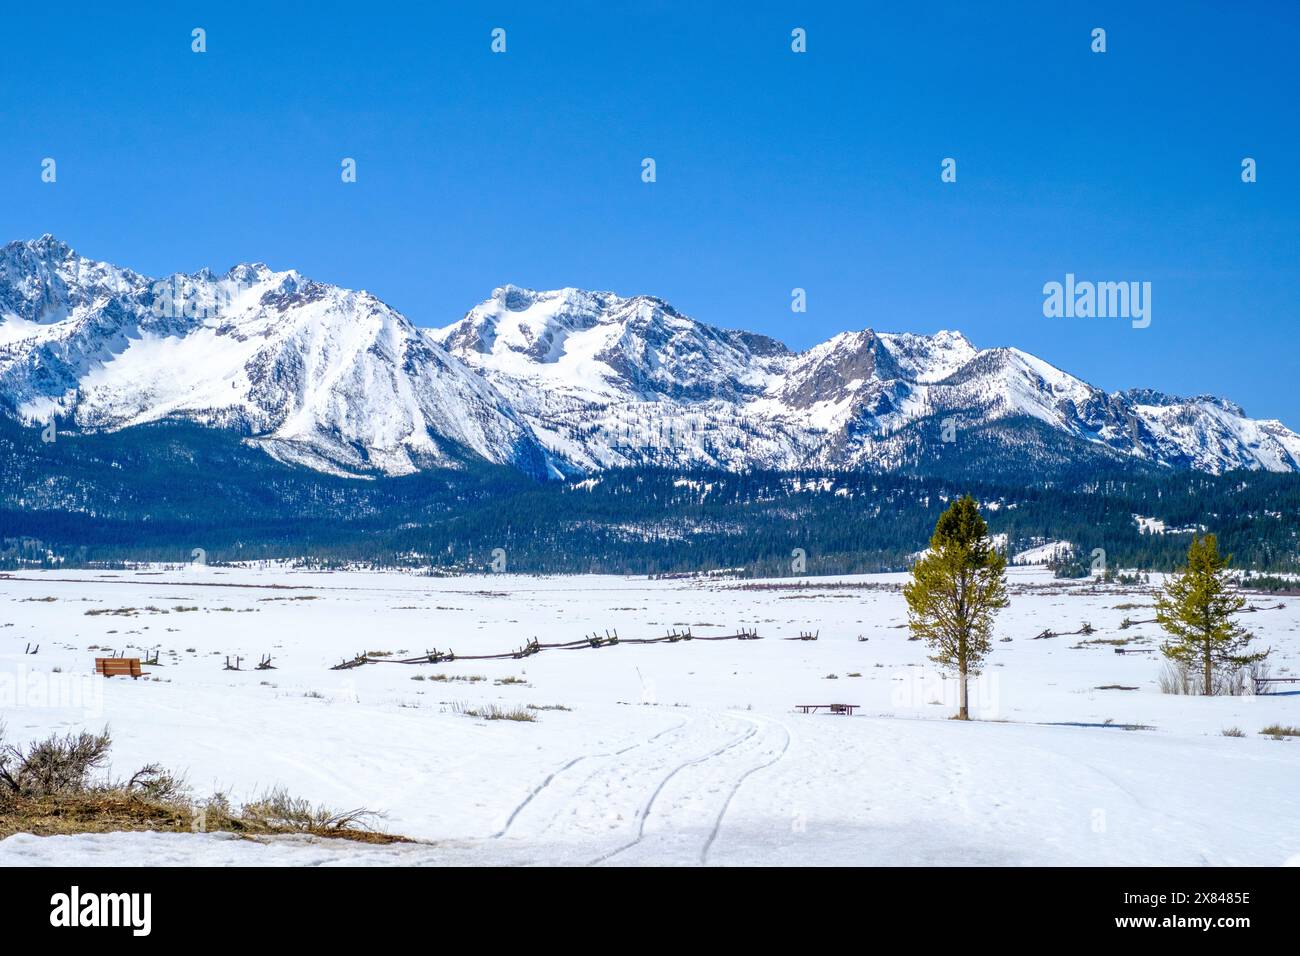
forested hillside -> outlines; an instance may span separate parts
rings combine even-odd
[[[98,435],[61,435],[52,443],[41,442],[39,430],[0,425],[0,561],[4,567],[134,560],[187,561],[198,547],[211,562],[291,557],[331,564],[356,562],[466,570],[486,567],[495,548],[505,548],[509,570],[552,572],[667,573],[723,569],[751,575],[792,574],[793,549],[803,549],[807,575],[903,569],[927,541],[937,515],[952,497],[969,491],[980,501],[993,533],[1005,535],[1010,554],[1048,542],[1070,541],[1084,554],[1103,547],[1111,565],[1161,570],[1175,565],[1193,528],[1215,531],[1237,566],[1277,572],[1297,569],[1300,478],[1288,474],[1242,473],[1214,476],[1191,472],[1083,481],[1049,487],[1020,487],[989,481],[856,472],[738,473],[647,468],[613,471],[578,482],[537,482],[511,468],[468,461],[462,468],[371,480],[346,479],[277,463],[226,433],[187,425],[157,425]]]

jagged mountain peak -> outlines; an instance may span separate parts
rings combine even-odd
[[[753,394],[760,386],[766,362],[790,354],[782,344],[764,336],[718,328],[689,318],[661,298],[644,295],[626,297],[610,292],[592,292],[570,288],[541,292],[504,285],[458,322],[432,333],[434,339],[492,380],[508,383],[524,404],[544,403],[547,397],[570,395],[586,400],[637,401],[733,399],[740,394]]]
[[[1186,397],[1173,396],[1150,388],[1133,388],[1117,393],[1135,404],[1155,406],[1164,406],[1185,405],[1191,403],[1219,408],[1233,415],[1245,417],[1246,413],[1242,406],[1225,398],[1208,394]]]
[[[502,395],[375,296],[303,278],[293,270],[275,272],[263,263],[240,264],[219,278],[210,269],[156,280],[71,255],[51,267],[25,259],[33,247],[9,245],[9,267],[0,272],[0,405],[23,422],[46,422],[52,417],[81,428],[112,430],[163,420],[181,420],[233,430],[276,457],[330,472],[403,474],[430,466],[452,466],[472,456],[515,466],[540,477],[557,469]]]
[[[283,272],[278,272],[265,263],[260,261],[255,262],[240,263],[230,268],[225,275],[228,280],[244,283],[256,283],[263,282],[277,275],[292,276],[296,278],[301,278],[295,270],[287,270]],[[205,269],[200,272],[213,278],[211,271]]]
[[[5,244],[3,251],[6,257],[25,253],[31,256],[47,261],[55,261],[75,257],[75,252],[70,245],[48,232],[33,240],[16,240]]]
[[[610,303],[625,301],[623,297],[612,292],[587,290],[571,287],[549,290],[540,290],[508,284],[493,289],[490,298],[478,307],[482,310],[492,302],[509,311],[523,311],[541,304],[546,305],[553,311],[607,308]]]
[[[95,302],[140,291],[145,280],[133,271],[78,255],[68,244],[47,233],[35,240],[9,242],[0,251],[0,317],[12,316],[15,320],[41,326],[59,323],[75,315],[78,309],[91,307]],[[5,338],[16,334],[12,323]]]
[[[938,381],[957,371],[977,354],[977,349],[961,332],[942,330],[931,335],[912,333],[881,333],[879,337],[899,367],[914,380],[920,382]]]
[[[624,324],[633,320],[649,321],[660,315],[675,318],[683,318],[670,304],[659,298],[647,295],[623,296],[607,291],[592,291],[569,287],[552,290],[537,290],[511,285],[494,288],[490,298],[471,309],[459,325],[467,320],[478,327],[540,328],[551,326],[573,329],[584,329],[596,325]]]

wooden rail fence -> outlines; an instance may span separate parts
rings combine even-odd
[[[693,635],[689,628],[681,632],[673,628],[668,634],[653,638],[621,638],[616,631],[590,635],[578,640],[552,643],[539,643],[535,637],[523,646],[512,651],[492,654],[458,655],[454,651],[433,649],[420,656],[402,659],[383,656],[374,656],[363,653],[330,668],[334,670],[352,669],[366,664],[387,663],[412,665],[449,663],[455,661],[522,659],[547,650],[573,650],[592,649],[623,644],[646,644],[675,643],[688,641],[759,640],[757,630],[743,629],[733,634],[714,636]]]

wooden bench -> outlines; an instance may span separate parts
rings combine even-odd
[[[852,716],[855,709],[861,705],[849,704],[823,704],[819,705],[795,705],[796,709],[804,713],[816,713],[820,709],[828,709],[830,713]]]
[[[106,677],[119,676],[130,676],[138,679],[142,674],[140,658],[95,658],[95,672]]]
[[[1254,678],[1254,686],[1256,695],[1260,694],[1266,689],[1267,685],[1274,683],[1300,683],[1300,677],[1272,677],[1268,678]]]

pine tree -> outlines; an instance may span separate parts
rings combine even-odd
[[[995,613],[1008,605],[1005,587],[1005,557],[993,548],[986,525],[973,498],[967,495],[952,503],[937,521],[930,543],[930,551],[912,567],[913,580],[903,587],[909,610],[908,626],[913,635],[926,641],[933,653],[930,659],[942,666],[956,669],[960,679],[959,719],[969,720],[967,680],[969,674],[977,674],[991,646],[990,637]]]
[[[1203,537],[1194,537],[1188,549],[1187,564],[1183,570],[1171,576],[1156,603],[1156,621],[1173,638],[1160,647],[1165,656],[1184,667],[1199,665],[1202,670],[1204,695],[1213,694],[1213,674],[1215,666],[1236,669],[1264,659],[1269,651],[1248,653],[1247,649],[1254,637],[1230,617],[1245,606],[1246,600],[1232,585],[1227,572],[1232,556],[1220,556],[1216,535],[1208,534]]]

